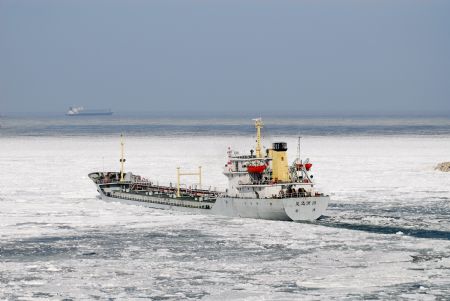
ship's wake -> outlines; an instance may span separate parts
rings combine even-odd
[[[418,238],[437,239],[450,240],[450,231],[439,230],[418,228],[412,228],[393,225],[381,225],[362,223],[357,223],[341,222],[337,221],[332,218],[326,216],[315,222],[312,222],[312,224],[317,224],[322,226],[338,228],[351,230],[362,231],[379,234],[386,234],[405,235]]]
[[[333,203],[329,205],[328,214],[313,222],[313,224],[336,228],[368,232],[370,233],[385,234],[403,235],[420,238],[450,240],[450,214],[449,199],[443,198],[439,200],[425,201],[418,203],[405,205],[399,202],[385,203],[382,204],[369,202],[345,203]]]

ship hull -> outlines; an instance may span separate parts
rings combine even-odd
[[[185,202],[170,198],[164,198],[146,195],[136,195],[127,193],[123,193],[112,196],[107,196],[99,189],[101,199],[108,202],[118,202],[126,204],[137,205],[156,209],[171,210],[199,214],[218,215],[223,216],[285,221],[312,221],[317,219],[324,215],[329,202],[329,196],[302,197],[273,199],[261,199],[218,197],[214,203],[206,202]]]
[[[278,198],[274,199],[268,198],[264,199],[244,198],[230,198],[228,197],[218,198],[211,210],[213,214],[235,217],[254,218],[258,219],[294,221],[312,221],[317,219],[324,215],[329,202],[329,196],[318,196],[316,197],[308,197]]]
[[[91,113],[87,112],[83,112],[83,113],[70,114],[66,114],[66,116],[109,116],[113,114],[113,112],[95,112]]]

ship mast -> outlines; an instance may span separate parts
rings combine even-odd
[[[258,119],[253,119],[255,122],[255,126],[257,131],[256,140],[256,157],[258,158],[262,158],[261,151],[261,129],[263,126],[262,119],[260,118],[256,118]]]
[[[121,134],[121,157],[120,161],[121,165],[120,176],[120,182],[123,182],[124,180],[124,164],[126,160],[125,161],[124,154],[124,147],[123,134]]]

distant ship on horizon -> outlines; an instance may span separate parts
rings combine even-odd
[[[106,110],[101,109],[99,110],[85,110],[84,107],[70,107],[68,111],[67,111],[65,115],[68,116],[97,116],[112,115],[113,113],[110,109]]]

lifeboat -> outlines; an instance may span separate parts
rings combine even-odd
[[[266,168],[266,165],[253,165],[255,166],[250,165],[246,167],[248,168],[247,169],[248,173],[263,173]]]
[[[308,172],[312,167],[312,163],[306,163],[305,166],[305,168]]]

